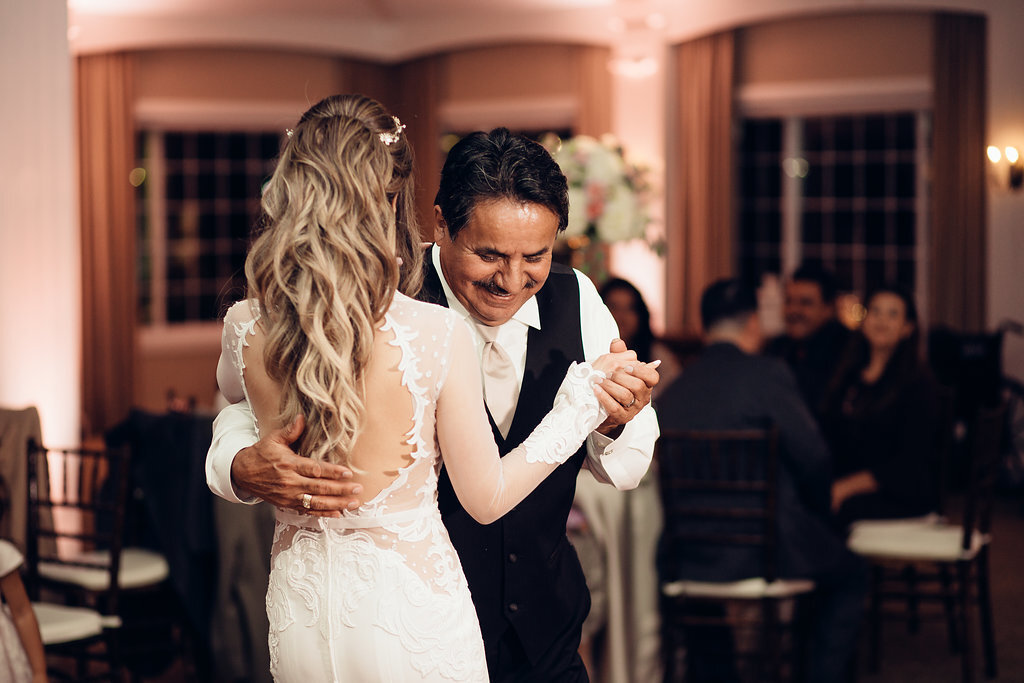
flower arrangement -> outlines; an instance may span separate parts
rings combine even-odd
[[[543,141],[567,178],[569,203],[568,225],[563,235],[568,241],[607,243],[644,238],[650,217],[646,208],[650,187],[647,178],[647,169],[626,159],[622,148],[612,136],[606,135],[598,139],[582,135],[563,141],[552,134]]]

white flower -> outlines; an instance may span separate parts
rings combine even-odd
[[[586,170],[588,182],[600,183],[606,185],[614,185],[622,182],[624,175],[623,161],[620,155],[610,149],[597,145],[591,152],[587,161]]]
[[[562,236],[569,237],[587,234],[601,241],[608,242],[632,239],[643,236],[648,220],[642,192],[646,186],[645,170],[626,161],[619,143],[610,135],[602,136],[601,140],[580,135],[563,142],[551,152],[567,179],[570,203],[568,226]],[[557,137],[548,141],[553,147],[557,142]]]
[[[617,186],[605,202],[605,210],[596,223],[597,236],[603,241],[610,242],[630,240],[640,236],[636,229],[637,225],[636,217],[638,210],[635,195],[622,186]]]
[[[584,235],[587,229],[588,223],[586,212],[586,192],[580,187],[571,186],[568,190],[568,199],[569,203],[568,222],[566,229],[561,235],[565,238]]]

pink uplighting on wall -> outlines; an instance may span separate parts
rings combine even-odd
[[[47,444],[76,444],[79,439],[80,407],[80,327],[81,305],[80,247],[78,238],[72,105],[71,59],[67,42],[67,9],[63,2],[0,3],[0,26],[18,26],[18,30],[5,32],[5,40],[0,42],[0,83],[4,83],[4,106],[0,108],[0,129],[5,131],[4,153],[0,157],[0,406],[11,408],[38,407]]]

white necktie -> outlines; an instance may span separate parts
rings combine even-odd
[[[477,327],[485,342],[481,362],[483,372],[484,394],[486,403],[493,419],[503,436],[507,436],[515,410],[516,388],[517,379],[514,366],[508,354],[496,341],[499,327],[493,327],[477,323]]]

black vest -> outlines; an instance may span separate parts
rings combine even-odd
[[[446,470],[442,471],[438,487],[439,505],[443,520],[463,564],[486,644],[497,643],[508,628],[513,628],[533,663],[564,633],[575,631],[576,638],[589,608],[589,595],[576,553],[565,535],[566,522],[575,494],[576,478],[585,457],[585,446],[559,467],[506,516],[489,525],[480,525],[464,510],[456,497]],[[547,281],[536,295],[542,329],[529,329],[525,370],[519,399],[507,438],[503,438],[491,419],[492,432],[502,456],[524,441],[549,410],[570,362],[584,360],[580,318],[579,284],[572,270],[554,263]],[[442,287],[428,254],[421,300],[448,306]]]

